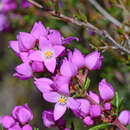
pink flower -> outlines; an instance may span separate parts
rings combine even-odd
[[[102,62],[103,56],[100,56],[100,53],[97,51],[95,51],[89,54],[85,57],[85,66],[90,70],[96,70],[100,69],[100,68],[102,64]]]
[[[71,51],[69,53],[69,60],[79,68],[77,69],[79,69],[85,66],[85,60],[84,56],[78,49],[74,49],[73,55]]]
[[[98,87],[100,95],[103,100],[111,100],[115,95],[114,90],[112,86],[112,85],[105,81],[107,80],[104,79],[103,78],[99,84],[99,87]]]
[[[21,0],[21,7],[24,8],[32,7],[32,6],[29,2],[25,0]]]
[[[130,116],[130,112],[128,110],[124,110],[119,114],[118,119],[123,125],[128,125],[129,124]]]
[[[95,102],[99,104],[100,102],[99,96],[95,93],[91,91],[89,91],[89,95]]]
[[[57,120],[61,118],[67,109],[68,108],[72,109],[72,110],[76,109],[74,110],[78,109],[80,104],[74,99],[71,97],[66,96],[58,93],[56,92],[46,92],[48,93],[43,93],[43,98],[47,101],[52,103],[56,103],[54,109],[54,120]]]
[[[15,121],[11,116],[7,115],[2,117],[1,118],[1,122],[0,122],[4,128],[8,128],[12,127],[15,123]]]
[[[41,92],[44,93],[50,91],[54,90],[52,89],[51,86],[53,83],[53,81],[48,78],[34,78],[35,82],[34,80],[34,83]]]
[[[76,101],[80,103],[80,105],[78,109],[77,110],[73,110],[73,112],[75,115],[76,116],[80,118],[85,117],[86,117],[87,114],[89,114],[90,106],[90,102],[88,100],[84,99],[77,99]]]
[[[29,59],[33,61],[37,61],[44,62],[44,64],[48,70],[49,71],[52,73],[54,73],[56,66],[56,58],[63,52],[65,48],[63,46],[55,45],[57,46],[52,46],[51,42],[44,37],[42,37],[39,42],[39,48],[41,49],[34,52],[31,54],[30,53]]]
[[[17,120],[23,125],[24,125],[33,119],[33,115],[31,110],[26,103],[24,106],[17,106],[13,109],[12,113],[13,117]]]
[[[108,102],[107,101],[104,105],[104,109],[106,110],[110,110],[111,108],[111,104]]]
[[[101,107],[98,105],[91,105],[90,109],[90,113],[91,117],[99,117],[101,114]]]
[[[45,28],[42,23],[43,22],[35,22],[35,23],[31,31],[31,35],[35,37],[35,38],[39,40],[41,36],[42,37],[47,36],[47,32]]]
[[[53,84],[53,89],[54,89],[58,92],[59,92],[69,95],[69,84],[70,78],[66,76],[56,75],[57,76],[53,77],[54,85]]]
[[[19,50],[22,51],[28,51],[33,48],[34,48],[35,44],[35,40],[36,40],[31,34],[23,32],[19,32],[21,33],[16,37],[18,38],[18,42]]]
[[[65,38],[62,40],[63,44],[67,44],[71,42],[73,41],[71,40],[75,40],[79,41],[79,39],[80,38],[71,36],[66,38]]]
[[[90,126],[94,124],[94,122],[91,118],[90,116],[86,116],[83,121],[85,125],[86,124],[88,126]]]
[[[17,66],[16,69],[17,72],[12,75],[16,77],[17,77],[22,80],[25,80],[31,78],[33,75],[33,73],[31,65],[27,62],[26,62],[24,63],[23,63]]]
[[[70,77],[70,78],[75,76],[77,72],[77,66],[70,61],[65,58],[63,61],[63,62],[60,68],[60,72],[63,76]]]

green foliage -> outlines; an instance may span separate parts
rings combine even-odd
[[[97,125],[87,130],[104,130],[105,128],[109,128],[107,127],[113,125],[111,124],[99,124],[101,125]]]

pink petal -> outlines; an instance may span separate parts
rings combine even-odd
[[[48,93],[43,93],[43,98],[47,101],[52,103],[56,103],[58,100],[60,96],[57,92],[46,92]]]
[[[61,46],[55,46],[53,47],[55,51],[55,56],[58,57],[65,49],[65,47]]]
[[[35,61],[41,61],[42,62],[43,61],[42,52],[40,51],[36,51],[32,53],[31,53],[29,57],[30,60]]]
[[[49,71],[52,73],[54,73],[56,66],[56,59],[55,58],[48,60],[44,61],[44,63],[46,67],[48,70]]]
[[[52,48],[51,43],[48,39],[45,38],[47,37],[41,37],[39,41],[39,48],[42,50],[49,48]]]
[[[80,103],[75,100],[74,98],[70,97],[68,97],[67,104],[68,107],[74,110],[79,108],[80,104]]]
[[[66,105],[62,105],[58,103],[56,103],[54,109],[54,119],[57,120],[61,118],[65,112],[67,108]]]

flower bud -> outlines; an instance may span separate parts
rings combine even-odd
[[[115,95],[114,90],[111,84],[107,83],[105,79],[102,79],[100,83],[99,82],[99,87],[98,87],[100,95],[103,100],[111,100]]]
[[[100,56],[100,53],[97,51],[95,51],[89,54],[85,57],[85,66],[90,70],[96,70],[100,69],[100,68],[102,64],[102,62],[103,56]]]
[[[94,124],[94,121],[90,118],[92,117],[88,116],[84,118],[83,122],[88,126],[90,126]]]
[[[101,107],[98,105],[91,105],[90,109],[90,113],[91,117],[99,117],[101,114]]]
[[[15,123],[15,121],[11,116],[7,115],[5,117],[4,115],[1,119],[1,123],[4,128],[8,128],[12,127]]]
[[[111,104],[108,102],[107,101],[104,105],[104,109],[106,110],[110,110],[111,108]]]
[[[17,106],[13,109],[12,113],[13,117],[17,120],[23,125],[27,123],[33,119],[33,115],[31,110],[30,109],[26,103],[24,106]]]
[[[44,126],[46,127],[50,127],[55,125],[54,117],[53,112],[52,110],[47,110],[43,111],[42,117]]]
[[[128,110],[124,110],[119,114],[118,119],[123,125],[128,125],[129,124],[130,112]]]

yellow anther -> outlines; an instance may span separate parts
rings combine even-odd
[[[48,58],[49,57],[52,55],[52,52],[50,51],[46,51],[45,54]]]
[[[65,102],[64,96],[63,98],[62,96],[59,100],[60,103],[64,104]]]

